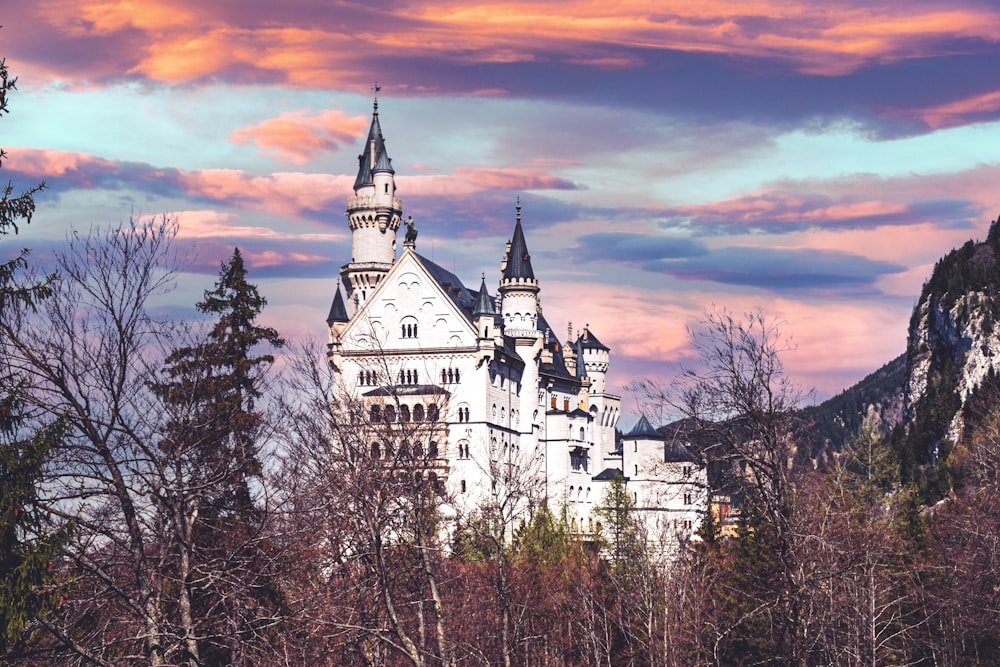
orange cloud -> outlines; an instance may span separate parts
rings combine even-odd
[[[225,169],[211,169],[180,173],[179,182],[187,194],[221,200],[233,200],[244,207],[251,206],[282,215],[294,216],[304,209],[320,211],[329,208],[342,209],[345,192],[350,192],[353,182],[353,177],[339,175],[292,173],[276,173],[266,176],[252,176],[241,170]]]
[[[992,92],[918,110],[914,115],[925,122],[930,127],[935,129],[958,126],[964,124],[970,116],[995,112],[1000,109],[1000,91]]]
[[[175,213],[179,223],[178,238],[190,239],[229,238],[282,241],[293,240],[316,242],[335,242],[344,240],[346,234],[301,233],[297,234],[279,231],[266,227],[259,227],[237,224],[237,217],[233,214],[207,210],[188,210]]]
[[[420,195],[453,195],[493,189],[522,190],[545,190],[574,189],[578,187],[571,181],[554,176],[550,172],[540,169],[504,168],[457,167],[452,174],[403,176],[397,178],[401,195],[411,194]]]
[[[1000,12],[988,6],[947,6],[933,2],[885,3],[860,6],[847,1],[817,4],[811,0],[787,0],[783,2],[741,2],[734,0],[696,0],[672,7],[650,0],[624,0],[612,4],[590,0],[535,2],[480,2],[419,0],[387,10],[371,9],[399,29],[376,31],[331,13],[274,13],[272,5],[257,7],[253,0],[223,6],[190,0],[45,0],[39,4],[39,16],[60,33],[73,37],[114,36],[123,30],[143,32],[143,47],[129,70],[158,81],[179,82],[236,72],[241,77],[263,76],[304,87],[361,86],[369,56],[383,55],[389,48],[396,58],[430,54],[439,58],[479,62],[523,62],[552,60],[604,68],[629,68],[642,64],[633,48],[718,53],[783,60],[802,72],[843,75],[873,61],[881,63],[954,52],[956,39],[995,41],[1000,31]]]
[[[323,111],[312,115],[300,110],[281,114],[278,118],[268,119],[257,125],[236,130],[230,136],[231,141],[241,144],[256,144],[267,154],[275,155],[280,160],[302,165],[324,153],[336,151],[344,144],[363,134],[367,126],[367,118],[363,116],[346,117],[340,110]]]

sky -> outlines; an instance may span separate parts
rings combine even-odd
[[[179,243],[189,258],[171,300],[188,311],[218,276],[219,267],[237,245],[269,305],[262,319],[292,339],[325,339],[325,321],[341,266],[350,260],[350,238],[344,212],[370,119],[377,80],[380,119],[404,211],[419,228],[418,250],[477,288],[481,272],[494,295],[505,242],[513,229],[517,197],[546,318],[562,339],[586,325],[613,351],[609,385],[626,396],[626,410],[637,410],[625,387],[640,377],[668,378],[695,363],[688,333],[711,310],[766,311],[793,344],[783,357],[787,374],[817,401],[837,393],[904,351],[909,314],[937,258],[969,239],[983,239],[1000,208],[1000,4],[983,1],[807,0],[564,1],[388,0],[381,2],[310,0],[38,0],[6,4],[0,17],[0,53],[19,80],[7,115],[0,119],[0,144],[8,153],[0,174],[18,190],[44,179],[35,219],[16,238],[3,240],[5,255],[27,245],[41,262],[70,232],[166,213],[180,221]]]

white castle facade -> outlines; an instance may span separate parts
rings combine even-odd
[[[404,216],[380,125],[376,100],[370,129],[346,213],[352,234],[352,259],[344,266],[327,322],[329,363],[351,395],[378,419],[402,422],[434,422],[440,440],[420,447],[442,485],[442,494],[457,514],[464,517],[488,500],[500,479],[507,489],[519,488],[530,503],[546,502],[553,511],[564,511],[572,530],[587,536],[601,529],[594,509],[603,502],[609,482],[620,472],[634,503],[650,531],[682,540],[691,536],[708,505],[705,472],[683,446],[664,437],[643,418],[628,434],[615,438],[622,399],[606,390],[611,352],[587,326],[562,343],[544,317],[538,296],[542,288],[535,274],[522,225],[520,204],[492,296],[483,273],[477,290],[468,288],[457,276],[418,253],[414,224],[408,221],[402,251],[398,253],[396,236]]]

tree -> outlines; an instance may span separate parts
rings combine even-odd
[[[701,366],[685,370],[673,384],[665,388],[654,380],[644,380],[633,385],[656,409],[666,408],[687,419],[690,426],[689,437],[717,477],[715,492],[723,491],[738,498],[746,529],[747,549],[758,550],[762,539],[775,565],[759,571],[765,578],[753,583],[762,595],[752,595],[751,609],[736,614],[729,622],[741,626],[765,613],[774,621],[772,652],[786,656],[791,664],[804,664],[807,639],[800,621],[804,583],[799,565],[800,547],[796,512],[793,462],[795,450],[790,433],[801,393],[784,373],[780,355],[791,346],[781,335],[779,325],[758,309],[740,318],[724,310],[708,313],[704,321],[690,332]],[[721,628],[718,637],[728,636],[734,628]]]
[[[66,531],[48,531],[43,513],[38,506],[37,489],[45,462],[52,448],[60,442],[63,424],[55,420],[31,432],[26,430],[22,417],[23,404],[19,395],[20,378],[12,371],[4,358],[0,362],[0,657],[7,655],[10,648],[21,640],[23,631],[31,627],[35,618],[55,605],[58,595],[53,586],[53,561],[66,535]],[[8,317],[8,307],[33,307],[48,294],[52,276],[26,282],[19,279],[27,264],[28,250],[23,250],[16,256],[0,264],[0,320]],[[35,185],[13,197],[13,183],[7,182],[0,200],[0,236],[18,232],[20,222],[29,223],[35,210],[34,196],[45,187],[43,182]],[[8,112],[8,93],[16,89],[16,77],[10,77],[5,61],[0,59],[0,116]],[[0,147],[0,165],[7,155]]]
[[[175,483],[165,487],[159,499],[180,553],[173,575],[178,579],[179,607],[186,648],[185,658],[192,664],[239,664],[259,626],[278,616],[279,592],[267,579],[268,555],[262,552],[262,515],[251,496],[251,482],[261,482],[261,465],[258,449],[266,422],[254,403],[262,397],[263,374],[273,361],[272,354],[256,354],[255,348],[265,343],[277,348],[285,343],[274,328],[260,326],[256,321],[267,302],[250,282],[238,247],[229,262],[222,264],[219,281],[196,306],[201,313],[217,316],[204,340],[175,349],[166,359],[165,379],[151,386],[169,408],[166,432],[159,446]],[[227,571],[223,579],[210,575],[223,562]]]
[[[447,412],[443,393],[413,394],[397,383],[398,371],[374,351],[382,367],[373,371],[372,388],[363,396],[354,395],[340,384],[340,375],[331,372],[320,351],[309,348],[295,356],[286,407],[288,429],[283,446],[285,456],[280,479],[287,498],[285,543],[301,556],[285,575],[297,618],[309,619],[296,629],[296,650],[305,662],[333,664],[375,664],[452,665],[459,659],[447,612],[445,582],[456,579],[442,550],[442,524],[450,507],[444,485],[444,452],[437,443],[445,442],[447,425],[439,417]]]

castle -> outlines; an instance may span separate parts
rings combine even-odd
[[[372,120],[346,213],[352,236],[352,257],[343,268],[327,321],[329,363],[350,394],[366,405],[373,418],[395,422],[434,422],[441,439],[425,449],[456,513],[473,512],[496,487],[498,471],[514,469],[534,482],[536,498],[564,511],[573,530],[586,536],[601,528],[593,510],[603,502],[609,482],[621,473],[632,500],[651,530],[682,540],[691,536],[708,504],[705,472],[679,442],[669,441],[643,418],[627,435],[615,438],[622,398],[606,391],[611,351],[588,326],[562,343],[544,317],[539,300],[540,287],[527,245],[518,201],[513,230],[500,267],[500,280],[492,296],[483,273],[478,289],[470,289],[457,276],[417,252],[417,230],[411,219],[407,222],[402,252],[397,256],[396,236],[403,219],[401,200],[396,196],[395,175],[381,129],[376,98]]]

